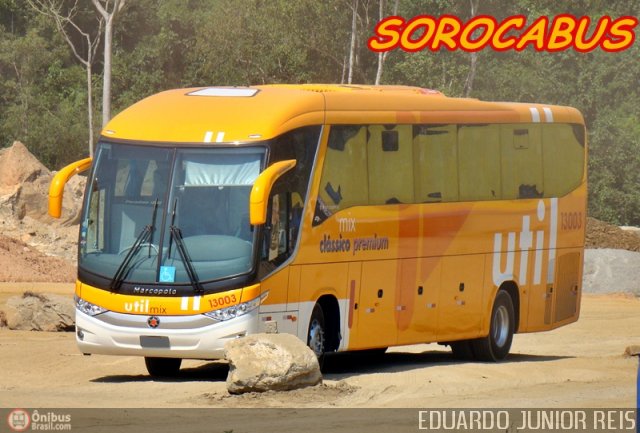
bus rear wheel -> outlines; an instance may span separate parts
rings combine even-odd
[[[176,376],[180,368],[182,359],[178,358],[165,358],[149,357],[145,357],[145,364],[147,369],[149,373],[152,377],[172,377]]]
[[[512,342],[515,326],[515,317],[513,303],[510,295],[505,290],[500,290],[496,296],[492,310],[490,321],[489,336],[472,341],[473,352],[477,360],[482,361],[494,362],[502,360],[508,355]]]

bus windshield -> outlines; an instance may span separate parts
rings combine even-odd
[[[253,269],[255,235],[249,223],[249,195],[253,184],[264,166],[265,158],[265,146],[224,148],[153,147],[101,142],[98,147],[95,165],[87,193],[80,238],[79,266],[82,270],[110,280],[112,289],[116,290],[122,282],[149,284],[189,284],[200,288],[200,282],[212,281],[247,273]]]

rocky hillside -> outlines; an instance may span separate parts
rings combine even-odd
[[[78,226],[74,224],[81,209],[81,201],[84,188],[84,177],[75,176],[65,188],[63,217],[58,221],[47,215],[48,201],[48,190],[53,174],[34,157],[22,143],[16,141],[11,147],[0,150],[0,281],[9,282],[36,281],[55,282],[73,281],[75,277],[75,263]]]

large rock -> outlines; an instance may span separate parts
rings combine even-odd
[[[11,147],[0,150],[0,188],[5,187],[10,187],[27,182],[32,182],[42,175],[49,175],[49,170],[32,154],[31,154],[25,145],[19,141],[15,141]]]
[[[227,390],[234,395],[249,392],[262,392],[272,390],[280,391],[296,389],[319,384],[323,380],[316,355],[296,336],[289,334],[254,334],[243,338],[232,340],[225,345],[225,356],[230,364],[230,370],[227,379]]]
[[[28,149],[22,142],[15,141],[12,146],[0,150],[0,216],[3,220],[12,219],[21,221],[27,216],[42,222],[51,223],[52,219],[48,215],[48,191],[53,175]],[[78,223],[86,178],[79,176],[73,176],[65,186],[63,200],[63,217],[66,223]]]
[[[0,217],[3,221],[9,219],[14,218],[21,221],[26,215],[26,206],[23,200],[21,200],[22,186],[20,185],[0,187]]]
[[[74,328],[74,319],[75,309],[72,299],[60,295],[52,294],[35,294],[27,291],[22,297],[16,296],[8,299],[6,304],[7,308],[5,310],[7,325],[11,330],[54,331],[72,331]]]

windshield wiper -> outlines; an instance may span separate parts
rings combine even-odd
[[[148,238],[152,238],[152,235],[155,229],[155,222],[158,204],[158,200],[156,197],[154,204],[151,223],[145,226],[136,238],[125,257],[117,269],[110,284],[110,291],[117,291],[120,287],[129,269],[129,265],[143,244],[148,241]],[[149,258],[150,256],[150,250],[149,252]]]
[[[193,286],[196,293],[200,294],[204,294],[204,289],[201,284],[194,268],[186,247],[184,244],[181,230],[177,227],[171,224],[170,229],[170,236],[174,239],[176,247],[184,264],[186,271],[190,281]]]
[[[173,204],[171,219],[171,223],[169,229],[170,233],[168,253],[167,257],[171,256],[172,241],[174,241],[179,254],[182,260],[189,279],[196,293],[200,294],[204,294],[204,289],[201,284],[198,276],[193,266],[192,260],[185,245],[184,245],[182,233],[180,229],[175,224],[177,201],[176,197]]]

